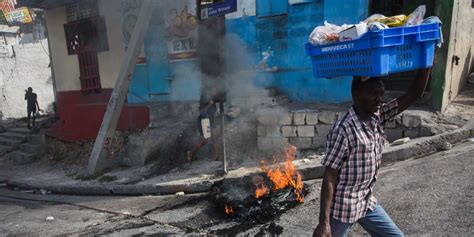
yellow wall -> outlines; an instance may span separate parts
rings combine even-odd
[[[59,91],[80,90],[80,82],[79,78],[80,74],[79,69],[77,55],[68,55],[67,51],[65,35],[63,26],[66,22],[66,11],[64,7],[46,11],[45,15],[48,31],[48,37],[51,48],[51,55],[53,63],[56,83],[56,90]]]
[[[54,69],[56,84],[57,82],[57,91],[81,90],[79,77],[80,75],[77,55],[68,55],[67,52],[65,35],[64,30],[64,26],[67,22],[66,11],[64,7],[46,11],[46,18],[51,46],[51,51]],[[113,88],[119,72],[124,56],[124,44],[122,40],[122,34],[120,24],[121,19],[120,8],[120,1],[112,0],[100,0],[99,5],[100,15],[105,18],[109,49],[108,51],[98,53],[98,59],[102,88]]]
[[[99,61],[100,72],[102,87],[105,88],[113,88],[117,79],[122,62],[125,56],[125,47],[122,38],[121,21],[120,6],[121,1],[113,0],[101,0],[99,3],[99,7],[100,15],[105,18],[108,39],[109,51],[99,53],[98,57]]]

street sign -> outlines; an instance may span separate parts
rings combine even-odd
[[[223,15],[237,11],[237,0],[221,0],[219,2],[201,6],[200,13],[200,18],[201,20],[217,16]]]

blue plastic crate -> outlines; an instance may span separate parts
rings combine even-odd
[[[370,31],[357,40],[348,41],[316,46],[306,42],[306,49],[307,55],[311,56],[313,74],[315,78],[328,78],[342,76],[380,76],[398,72],[408,71],[433,66],[435,44],[440,38],[440,29],[441,25],[438,23],[433,23],[414,26],[391,28],[374,32]]]

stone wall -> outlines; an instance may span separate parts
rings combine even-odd
[[[343,115],[346,111],[316,111],[310,110],[283,112],[276,110],[265,112],[258,117],[257,130],[257,136],[258,146],[260,150],[270,152],[282,147],[286,144],[291,144],[296,146],[300,149],[317,149],[324,148],[326,144],[326,138],[332,127],[339,117]],[[420,115],[408,111],[396,116],[393,120],[386,123],[385,131],[386,139],[390,142],[405,137],[414,138],[433,135],[432,128],[425,123]]]
[[[299,111],[279,113],[266,113],[259,116],[258,119],[257,129],[258,145],[259,149],[265,151],[270,151],[289,143],[296,146],[300,149],[315,149],[324,147],[326,142],[326,136],[336,121],[339,113],[334,111],[322,112],[307,110],[303,111]]]

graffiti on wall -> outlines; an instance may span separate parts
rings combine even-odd
[[[122,36],[123,42],[125,46],[125,50],[127,49],[130,42],[131,36],[132,34],[138,19],[138,15],[140,10],[141,5],[141,1],[137,0],[122,0],[120,9],[122,18],[121,21]],[[137,64],[146,64],[146,57],[144,47],[143,45],[137,60]]]
[[[194,59],[197,57],[198,19],[196,15],[196,1],[190,0],[185,1],[177,1],[171,6],[165,9],[165,21],[167,36],[168,58],[173,61]]]

